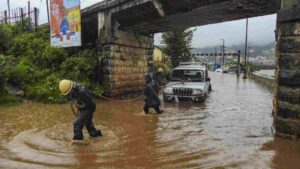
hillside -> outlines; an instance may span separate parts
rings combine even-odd
[[[275,56],[275,42],[264,45],[257,45],[249,43],[251,44],[247,45],[251,47],[251,52],[250,56],[255,58],[258,56],[265,56],[268,58],[274,58]],[[215,52],[216,49],[218,51],[216,52],[221,52],[221,46],[211,46],[213,47],[197,48],[193,48],[192,51],[194,53],[211,53]],[[240,50],[243,56],[244,53],[244,48],[245,48],[244,44],[240,44],[238,45],[226,46],[225,52],[235,52],[239,50]]]

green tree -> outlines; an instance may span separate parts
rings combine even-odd
[[[170,56],[171,62],[173,68],[177,66],[178,66],[180,61],[190,61],[192,60],[191,47],[191,43],[193,35],[194,30],[181,28],[174,28],[172,31],[166,32],[162,34],[162,41],[165,46],[164,51],[166,55]]]

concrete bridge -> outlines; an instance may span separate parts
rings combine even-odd
[[[83,43],[97,46],[103,57],[103,72],[105,75],[103,79],[111,89],[110,95],[114,96],[141,92],[143,87],[143,77],[151,70],[153,47],[153,33],[168,31],[175,27],[188,27],[205,25],[209,24],[277,13],[278,20],[276,33],[277,43],[277,49],[276,82],[273,112],[277,135],[285,137],[296,138],[300,136],[300,26],[300,0],[188,0],[106,0],[82,11],[82,15]]]

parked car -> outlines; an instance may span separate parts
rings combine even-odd
[[[215,72],[228,73],[228,70],[224,68],[218,68],[220,69],[216,69]]]
[[[228,70],[229,73],[236,73],[237,71],[237,65],[230,65],[227,70]]]
[[[211,89],[210,78],[208,74],[208,70],[206,66],[201,63],[197,62],[184,62],[179,64],[179,66],[172,70],[170,80],[171,80],[166,86],[164,89],[163,96],[165,102],[180,101],[184,101],[184,100],[188,101],[197,102],[204,102],[206,99]]]

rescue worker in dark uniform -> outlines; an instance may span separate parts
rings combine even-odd
[[[84,126],[85,126],[88,132],[91,137],[95,137],[102,136],[102,134],[100,130],[96,130],[93,123],[92,118],[93,120],[93,115],[96,109],[96,105],[95,100],[92,94],[88,89],[76,82],[74,82],[70,80],[62,80],[59,84],[59,88],[63,95],[65,95],[70,99],[72,100],[72,104],[73,104],[77,107],[78,111],[76,118],[73,125],[74,125],[74,133],[73,140],[83,140],[84,136],[82,131]]]
[[[145,80],[144,98],[145,103],[144,108],[145,115],[149,113],[149,108],[154,108],[157,113],[160,114],[163,112],[160,108],[161,103],[159,99],[159,92],[160,88],[159,84],[155,81],[154,81],[150,75],[146,75]]]

